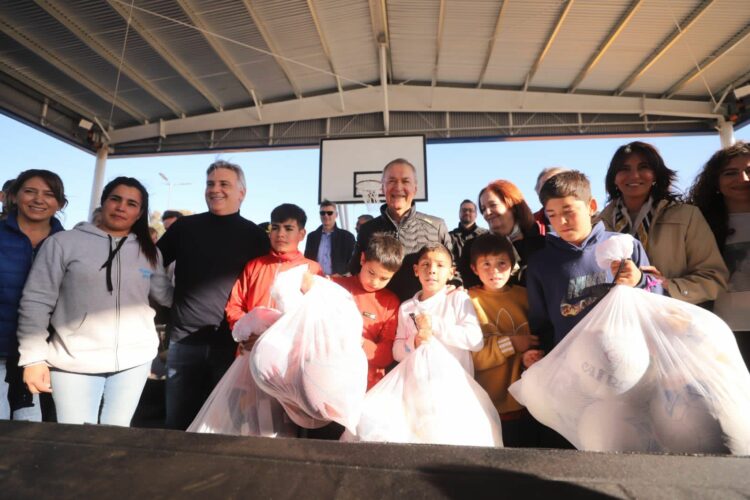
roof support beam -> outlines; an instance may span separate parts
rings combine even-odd
[[[581,83],[602,58],[606,52],[632,19],[641,7],[643,0],[634,0],[631,4],[626,12],[620,19],[604,41],[597,49],[584,67],[576,77],[568,90],[571,93],[575,92]]]
[[[148,117],[134,106],[129,104],[121,97],[115,96],[112,92],[93,80],[43,45],[4,19],[0,17],[0,30],[65,74],[76,81],[107,102],[112,103],[140,122],[148,122]]]
[[[706,0],[697,8],[670,34],[668,38],[663,41],[660,47],[647,58],[618,88],[615,92],[617,96],[621,95],[652,66],[693,26],[705,13],[715,0]]]
[[[240,82],[252,99],[254,104],[256,113],[260,114],[260,109],[262,105],[256,94],[255,85],[242,72],[237,69],[239,65],[218,39],[210,34],[210,30],[197,13],[190,0],[175,0],[188,17],[194,26],[200,29],[206,40],[227,68],[230,73]]]
[[[297,98],[302,98],[302,93],[292,77],[291,72],[284,59],[278,56],[281,53],[261,18],[253,6],[250,0],[243,0],[245,7],[258,30],[272,54],[276,62],[280,67],[293,90],[294,93]]]
[[[574,3],[574,0],[567,0],[566,4],[563,8],[562,12],[559,17],[542,50],[538,55],[525,79],[523,90],[526,91],[556,38],[562,26]]]
[[[741,76],[728,85],[723,89],[721,93],[722,97],[719,101],[714,108],[714,112],[716,112],[730,91],[732,91],[736,88],[750,81],[750,72],[746,72]]]
[[[338,106],[338,93],[307,97],[297,100],[265,104],[263,120],[257,120],[245,109],[238,109],[175,120],[164,121],[163,134],[169,135],[300,121],[373,113],[384,113],[392,111],[432,112],[519,113],[571,113],[632,114],[635,120],[642,122],[641,114],[717,120],[724,110],[715,113],[711,102],[650,99],[635,97],[513,91],[502,90],[396,85],[388,85],[383,88],[371,87],[344,91],[348,110],[342,113]],[[121,129],[110,132],[113,144],[158,137],[159,123]],[[384,98],[387,94],[386,110],[384,112]],[[435,99],[431,104],[431,97],[434,92]]]
[[[162,91],[145,78],[124,59],[124,53],[122,58],[105,45],[97,38],[86,31],[76,20],[70,10],[56,1],[46,0],[36,0],[37,4],[46,12],[64,26],[85,44],[114,67],[120,68],[125,75],[139,85],[163,105],[172,111],[175,116],[184,117],[186,113],[167,93]]]
[[[218,111],[222,109],[222,105],[220,99],[202,83],[200,77],[193,72],[188,66],[174,56],[169,48],[140,21],[136,14],[136,10],[131,11],[117,0],[107,0],[111,8],[121,16],[138,34],[142,38],[186,81],[199,93],[207,100],[214,109]]]
[[[83,103],[77,101],[76,96],[66,96],[35,78],[24,73],[17,69],[11,64],[0,58],[0,70],[8,74],[23,84],[57,102],[91,122],[94,122],[95,113]]]
[[[501,23],[506,6],[508,4],[508,0],[502,0],[496,20],[494,31],[492,36],[488,43],[487,52],[477,85],[477,88],[482,88],[486,74],[496,43],[500,30]]]
[[[716,62],[721,58],[733,50],[738,46],[750,38],[750,26],[746,26],[744,30],[734,35],[731,39],[715,52],[703,60],[700,64],[671,87],[661,97],[670,99],[682,88],[711,67]]]
[[[440,0],[439,16],[438,21],[436,44],[436,52],[431,85],[433,87],[436,85],[439,67],[439,63],[441,48],[444,27],[445,15],[445,0]]]
[[[390,56],[390,37],[387,12],[386,0],[369,0],[370,11],[374,40],[379,54],[381,43],[385,43],[388,54],[388,62],[387,66],[389,79],[392,81],[392,62]]]
[[[335,76],[337,88],[340,96],[341,104],[341,110],[344,111],[345,107],[343,96],[343,91],[340,78],[334,64],[330,49],[321,26],[314,3],[315,3],[315,0],[307,0],[307,4],[317,31],[320,41],[322,47],[331,71]]]
[[[390,124],[389,118],[390,116],[388,92],[387,74],[386,67],[386,55],[387,49],[385,43],[380,43],[380,63],[381,87],[383,95],[383,113],[384,131],[387,136],[389,134]]]

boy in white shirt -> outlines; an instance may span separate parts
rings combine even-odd
[[[422,248],[418,254],[414,269],[423,289],[400,306],[396,337],[393,347],[393,355],[396,362],[404,359],[424,342],[439,340],[469,374],[473,376],[473,365],[470,351],[479,351],[483,345],[483,335],[473,306],[467,293],[462,290],[457,290],[450,293],[446,290],[446,284],[452,278],[454,269],[451,253],[442,244],[431,244]]]

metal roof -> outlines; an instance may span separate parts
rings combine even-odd
[[[316,145],[321,137],[423,133],[430,141],[578,135],[712,132],[726,120],[742,125],[750,116],[732,90],[750,83],[750,0],[70,0],[0,1],[0,110],[90,151],[108,143],[112,155],[149,154],[199,150]]]

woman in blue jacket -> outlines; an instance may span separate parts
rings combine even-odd
[[[21,371],[18,367],[18,344],[16,335],[20,297],[34,258],[45,239],[50,235],[63,230],[61,222],[53,216],[67,204],[63,183],[59,176],[47,170],[32,169],[21,173],[9,188],[9,198],[5,204],[8,208],[6,220],[0,220],[0,419],[12,418],[16,420],[41,421],[41,412],[38,395],[32,396],[23,383]]]

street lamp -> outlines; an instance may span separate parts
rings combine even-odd
[[[183,186],[192,184],[188,182],[176,183],[171,182],[167,176],[163,173],[159,172],[159,176],[163,179],[168,187],[168,194],[167,205],[166,209],[171,209],[171,195],[173,186]]]

